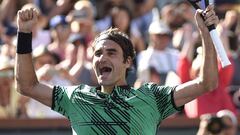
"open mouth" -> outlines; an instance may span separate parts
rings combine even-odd
[[[108,67],[105,66],[105,67],[100,68],[100,75],[102,75],[110,73],[112,70],[112,68]]]

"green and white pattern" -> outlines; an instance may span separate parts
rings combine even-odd
[[[52,109],[66,116],[70,120],[73,131],[73,134],[84,135],[144,135],[156,135],[157,128],[163,119],[176,112],[182,110],[183,107],[177,108],[175,106],[173,98],[173,92],[176,87],[160,86],[152,83],[148,83],[143,85],[140,89],[136,89],[126,86],[116,86],[111,94],[105,94],[100,92],[99,88],[87,86],[82,84],[78,86],[62,87],[64,86],[55,86],[53,93],[53,104]]]

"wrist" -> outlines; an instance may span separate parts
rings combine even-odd
[[[19,54],[24,54],[31,53],[32,51],[32,34],[31,32],[29,33],[22,32],[18,31],[17,36],[17,48],[16,52]]]
[[[32,31],[30,30],[17,28],[19,29],[16,31],[23,33],[32,33]]]
[[[210,33],[208,29],[206,28],[207,29],[199,30],[199,32],[201,37],[206,38],[210,38]]]

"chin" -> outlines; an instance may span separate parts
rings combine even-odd
[[[102,80],[98,80],[98,84],[100,85],[104,85],[106,83]]]
[[[99,85],[105,86],[109,86],[114,84],[113,83],[109,81],[106,81],[100,80],[98,81]]]
[[[102,80],[98,80],[98,84],[101,85],[103,84],[103,81]]]

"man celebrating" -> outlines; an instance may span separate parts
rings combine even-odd
[[[35,99],[67,117],[71,123],[73,134],[98,134],[109,135],[117,134],[121,135],[128,134],[142,134],[151,135],[156,134],[157,128],[163,119],[176,112],[182,109],[182,106],[197,97],[213,89],[217,86],[218,75],[217,70],[217,60],[215,51],[207,27],[218,22],[218,17],[216,16],[212,6],[208,6],[205,11],[198,10],[195,15],[196,22],[203,42],[203,61],[199,77],[189,82],[174,87],[166,86],[161,86],[151,83],[147,83],[143,85],[138,89],[133,88],[128,86],[126,82],[127,70],[128,72],[135,54],[132,44],[128,37],[117,29],[110,29],[101,33],[95,39],[93,43],[93,49],[94,53],[92,63],[100,87],[92,87],[82,84],[75,86],[47,86],[38,82],[32,63],[31,48],[31,32],[32,28],[37,21],[37,13],[34,9],[22,10],[18,12],[18,40],[16,60],[16,72],[17,88],[20,93]],[[204,17],[205,21],[200,17],[201,13]]]

